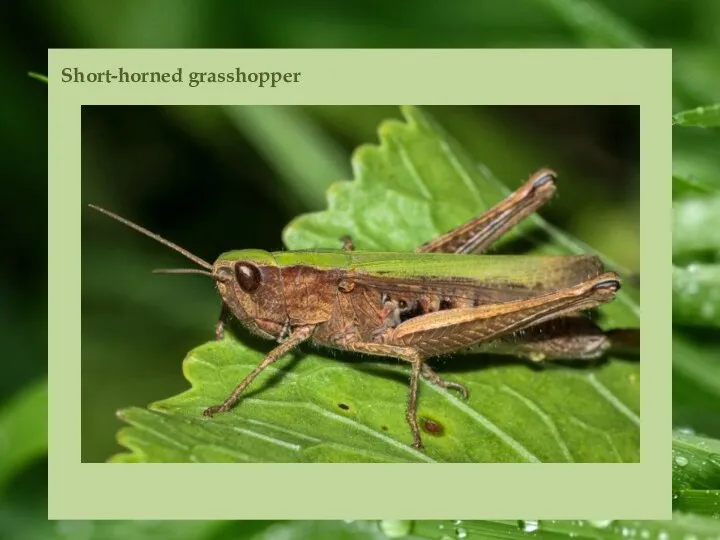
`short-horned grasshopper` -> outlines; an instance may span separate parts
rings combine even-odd
[[[222,311],[216,327],[216,339],[222,339],[228,316],[233,315],[252,333],[279,343],[232,391],[223,403],[208,407],[203,413],[208,416],[231,409],[243,392],[262,371],[306,340],[326,347],[401,359],[411,364],[410,387],[406,416],[416,448],[423,448],[416,412],[419,377],[444,388],[453,389],[468,397],[464,385],[441,378],[426,362],[431,357],[457,352],[489,351],[524,356],[534,361],[565,358],[586,359],[600,357],[611,345],[609,336],[579,313],[611,301],[621,285],[617,273],[605,271],[597,256],[555,256],[481,255],[495,240],[550,199],[555,190],[555,172],[543,168],[497,205],[479,216],[419,247],[412,254],[354,251],[351,238],[345,238],[342,250],[268,252],[259,250],[240,250],[223,253],[213,265],[151,232],[100,207],[91,207],[174,249],[204,269],[167,270],[163,272],[200,273],[212,278],[222,299]]]

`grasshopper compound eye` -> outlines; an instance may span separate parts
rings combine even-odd
[[[262,276],[260,270],[254,265],[244,262],[239,262],[235,264],[235,276],[241,288],[247,293],[251,293],[258,289],[258,288],[262,282]]]

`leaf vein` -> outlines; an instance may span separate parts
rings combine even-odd
[[[432,199],[432,194],[427,185],[418,171],[408,153],[402,142],[396,139],[401,159],[410,174],[411,178],[419,190],[426,199]]]
[[[632,411],[616,396],[612,393],[610,389],[605,386],[596,378],[595,374],[590,373],[586,378],[586,379],[595,390],[603,397],[617,410],[638,426],[640,425],[640,418]]]
[[[451,165],[476,200],[480,202],[483,207],[488,207],[482,197],[479,190],[470,176],[465,169],[460,163],[457,157],[446,141],[442,140],[440,142],[440,147]]]
[[[171,445],[182,450],[188,451],[190,450],[190,446],[181,443],[146,424],[133,422],[134,427],[144,432],[150,433],[167,442]],[[159,421],[164,424],[165,423],[165,413],[154,411],[150,411],[157,416]]]
[[[430,462],[436,462],[425,454],[390,437],[386,436],[355,420],[332,412],[317,406],[313,405],[311,406],[320,414],[332,420],[352,426],[379,439],[392,446],[405,452],[409,453],[423,461]]]
[[[572,421],[586,430],[597,435],[601,437],[606,441],[613,452],[617,458],[617,462],[624,462],[623,458],[616,446],[611,436],[603,430],[597,427],[592,426],[588,424],[584,421],[580,419],[573,415],[568,416]]]
[[[239,432],[247,435],[253,437],[257,438],[275,445],[282,446],[291,450],[296,451],[302,450],[299,444],[290,443],[276,438],[271,436],[259,433],[250,429],[240,427],[236,426],[233,426],[232,429]]]
[[[528,398],[507,385],[503,384],[500,388],[502,391],[511,395],[520,401],[532,412],[539,416],[545,424],[552,435],[564,457],[570,462],[575,462],[564,439],[559,432],[553,419],[537,404]]]
[[[316,443],[321,442],[321,439],[293,430],[274,424],[257,420],[250,418],[246,418],[245,421],[256,425],[265,427],[276,430],[283,433],[311,442]]]
[[[461,411],[465,413],[495,435],[508,446],[514,450],[520,456],[531,462],[541,462],[536,456],[515,439],[477,411],[464,403],[457,398],[448,391],[437,387],[424,381],[425,385],[434,391],[441,394],[452,404]]]

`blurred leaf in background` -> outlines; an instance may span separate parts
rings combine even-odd
[[[673,343],[674,382],[673,386],[674,420],[675,424],[720,438],[720,315],[720,195],[720,153],[716,151],[720,146],[720,105],[710,105],[676,113],[673,117],[674,162],[673,169],[673,320],[674,324]]]

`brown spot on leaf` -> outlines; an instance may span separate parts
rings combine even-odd
[[[445,427],[442,424],[435,420],[423,417],[420,418],[421,421],[422,429],[426,432],[434,436],[443,436]]]

